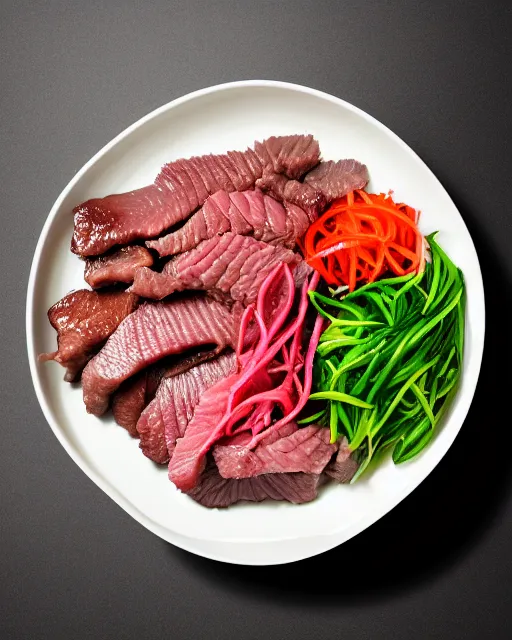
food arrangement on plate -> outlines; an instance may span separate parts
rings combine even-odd
[[[157,464],[169,464],[169,477],[176,487],[206,507],[226,507],[239,501],[286,500],[297,504],[314,500],[323,482],[355,482],[383,452],[390,451],[396,464],[412,459],[428,444],[457,389],[462,364],[465,296],[463,276],[431,235],[425,239],[418,228],[419,213],[410,206],[394,202],[392,195],[365,192],[369,179],[368,168],[356,160],[322,161],[319,145],[312,135],[269,137],[246,150],[176,160],[164,166],[152,185],[131,192],[96,198],[75,207],[71,251],[84,259],[84,280],[93,288],[71,292],[49,309],[48,317],[57,332],[58,350],[39,357],[56,361],[66,368],[65,381],[81,381],[86,411],[100,417],[111,408],[116,422],[136,438],[143,453]]]

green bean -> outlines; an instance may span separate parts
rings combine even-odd
[[[339,402],[344,402],[359,407],[367,409],[373,408],[373,405],[363,401],[350,395],[334,391],[325,391],[311,394],[309,397],[310,400],[335,400]]]
[[[411,389],[419,401],[431,423],[432,427],[435,425],[435,418],[430,406],[424,394],[420,388],[414,383],[411,385]]]
[[[430,440],[434,432],[429,422],[428,418],[424,418],[416,428],[416,429],[406,436],[401,437],[395,446],[392,455],[393,461],[396,463],[404,462],[412,458],[423,449]]]
[[[322,419],[325,414],[325,409],[322,410],[306,418],[297,421],[297,424],[301,424],[302,425],[314,423]]]
[[[415,286],[416,286],[420,283],[424,276],[424,270],[412,278],[397,291],[394,295],[394,299],[396,300],[406,293],[410,289]]]
[[[345,364],[340,365],[340,367],[333,374],[330,387],[332,391],[340,376],[350,370],[356,367],[361,366],[372,360],[373,350],[349,361]]]
[[[422,312],[423,316],[425,314],[428,308],[434,300],[438,289],[441,275],[442,262],[435,260],[433,263],[433,275],[432,282],[430,285],[430,289],[424,306]]]
[[[343,292],[341,300],[314,292],[309,294],[316,309],[332,322],[321,336],[314,362],[312,400],[325,403],[325,408],[299,423],[308,424],[317,421],[330,427],[332,441],[344,435],[361,462],[356,478],[360,476],[374,457],[391,447],[393,461],[398,464],[414,457],[430,442],[442,417],[456,392],[460,378],[464,343],[465,286],[462,274],[439,246],[433,234],[428,237],[431,255],[422,272],[370,283],[350,293]]]
[[[350,421],[342,403],[338,402],[336,405],[338,413],[338,416],[344,427],[345,427],[347,439],[351,441],[354,433]]]
[[[397,405],[409,387],[428,369],[435,365],[439,358],[439,355],[437,357],[421,367],[416,373],[411,376],[396,395],[391,404],[386,411],[375,427],[375,432],[377,432],[390,416]]]
[[[413,273],[392,278],[384,279],[367,284],[358,289],[353,292],[348,294],[345,299],[349,299],[355,297],[365,291],[369,289],[374,288],[384,289],[388,285],[392,286],[406,282],[410,279],[414,278],[415,274]]]
[[[330,403],[330,430],[331,436],[330,440],[331,444],[336,443],[338,436],[338,431],[337,427],[338,423],[338,413],[336,407],[333,403]]]

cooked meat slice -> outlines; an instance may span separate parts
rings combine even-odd
[[[296,239],[304,234],[309,224],[308,216],[298,207],[287,203],[283,204],[257,190],[230,193],[220,191],[209,197],[201,209],[194,214],[181,228],[157,240],[149,241],[145,244],[150,248],[154,249],[162,256],[174,255],[193,249],[202,241],[227,232],[242,235],[247,235],[271,244],[281,244],[290,248],[295,247]]]
[[[138,433],[136,428],[137,422],[143,410],[154,398],[157,390],[162,379],[167,373],[167,368],[163,366],[159,362],[141,371],[137,374],[124,381],[113,395],[112,400],[112,412],[116,423],[128,430],[133,437],[138,437]]]
[[[42,354],[38,357],[42,361],[54,360],[67,369],[64,380],[71,382],[76,380],[85,365],[126,317],[138,306],[138,296],[123,292],[95,292],[83,289],[69,293],[49,309],[48,316],[50,323],[57,332],[58,351]]]
[[[137,430],[140,435],[140,447],[145,455],[157,463],[162,464],[166,463],[172,455],[178,438],[183,437],[187,426],[193,415],[194,410],[202,395],[206,391],[220,380],[234,373],[237,367],[237,361],[234,352],[230,352],[221,355],[217,358],[197,365],[187,371],[162,380],[154,398],[143,411],[137,424]]]
[[[217,468],[213,464],[202,473],[197,486],[188,491],[188,495],[203,506],[211,508],[224,508],[241,501],[261,502],[266,499],[291,502],[297,504],[309,502],[316,498],[321,476],[312,474],[300,473],[281,473],[261,475],[255,477],[240,479],[225,479],[219,473]]]
[[[327,200],[323,193],[309,185],[295,180],[291,180],[281,174],[270,173],[262,175],[264,176],[256,182],[256,186],[272,196],[282,202],[287,202],[297,206],[307,214],[310,222],[314,222],[327,205]]]
[[[149,267],[153,265],[153,258],[150,253],[145,247],[137,246],[128,246],[111,253],[94,258],[87,258],[86,263],[84,277],[85,281],[93,288],[98,288],[119,283],[132,283],[135,271],[139,268],[144,267]]]
[[[126,429],[132,437],[138,437],[138,433],[136,429],[136,423],[146,405],[147,370],[145,370],[132,377],[122,383],[117,391],[113,394],[112,401],[112,412],[116,423]]]
[[[112,397],[112,410],[116,423],[128,430],[133,437],[140,437],[137,428],[137,423],[143,411],[153,400],[161,383],[164,379],[186,373],[190,369],[217,356],[216,349],[193,352],[188,355],[180,354],[163,359],[141,371],[123,382]]]
[[[221,299],[229,299],[248,305],[255,301],[262,282],[277,265],[282,262],[294,265],[301,261],[300,256],[292,251],[279,246],[274,246],[257,240],[229,232],[202,242],[194,249],[176,257],[166,264],[162,272],[158,273],[146,268],[137,271],[130,291],[148,298],[160,299],[176,291],[189,290],[204,290]]]
[[[310,426],[299,429],[295,423],[288,423],[278,434],[274,435],[273,441],[269,442],[262,441],[254,450],[250,450],[247,445],[237,445],[225,444],[214,447],[213,454],[220,474],[225,478],[245,478],[270,473],[279,473],[300,472],[321,474],[336,450],[336,444],[330,444],[330,433],[328,429],[316,426]]]
[[[369,179],[367,167],[355,160],[349,159],[336,162],[331,161],[323,162],[305,176],[304,181],[290,180],[285,175],[274,173],[264,173],[261,179],[257,180],[256,186],[281,201],[285,201],[295,204],[308,214],[309,218],[313,222],[329,203],[355,189],[361,189],[365,187]]]
[[[184,437],[178,439],[174,452],[169,464],[169,478],[181,491],[189,491],[197,485],[199,477],[205,465],[205,457],[202,451],[212,432],[223,417],[227,406],[228,398],[232,384],[237,378],[236,374],[221,380],[203,394],[195,409],[192,419],[188,424]]]
[[[100,416],[107,410],[110,396],[122,382],[151,364],[167,356],[211,344],[219,353],[226,347],[236,344],[237,327],[235,327],[233,313],[223,304],[209,298],[196,297],[175,300],[167,303],[143,304],[116,329],[103,348],[87,365],[82,376],[84,401],[88,412]]]
[[[346,438],[344,438],[339,445],[339,451],[329,465],[325,468],[325,473],[332,478],[341,483],[346,483],[350,482],[358,469],[359,465],[348,445]]]
[[[282,173],[293,179],[298,179],[307,171],[306,166],[313,167],[319,162],[320,154],[319,144],[315,138],[311,135],[304,136],[298,135],[293,136],[279,137],[273,136],[261,142],[255,142],[255,150],[265,168],[272,168],[275,173]],[[270,161],[265,162],[267,155]]]
[[[290,176],[302,175],[317,164],[319,159],[318,143],[310,136],[285,136],[271,138],[244,152],[230,152],[220,155],[208,155],[178,160],[165,165],[153,184],[130,192],[91,199],[74,208],[74,233],[70,250],[81,256],[101,255],[115,245],[126,245],[136,240],[154,238],[177,223],[184,220],[194,211],[203,204],[208,196],[220,190],[231,191],[243,191],[252,187],[265,171],[283,171]]]
[[[305,176],[304,182],[313,188],[323,193],[329,202],[335,199],[339,198],[356,189],[363,189],[369,181],[369,176],[367,166],[353,159],[346,159],[335,162],[331,161],[322,162]]]

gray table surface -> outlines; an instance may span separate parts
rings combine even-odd
[[[409,2],[405,0],[289,2],[55,1],[2,1],[0,8],[0,213],[2,226],[1,385],[2,417],[0,459],[0,638],[166,638],[347,638],[509,638],[512,634],[512,500],[509,331],[512,266],[509,191],[512,170],[510,112],[511,11],[507,2]],[[475,400],[459,437],[445,459],[416,492],[375,526],[338,549],[304,562],[273,568],[244,568],[207,561],[170,546],[141,527],[110,500],[70,460],[44,420],[31,385],[26,356],[24,324],[25,295],[31,259],[42,225],[56,197],[75,173],[103,144],[148,111],[192,90],[226,81],[251,78],[281,79],[332,92],[369,112],[395,131],[423,157],[452,195],[473,235],[482,263],[487,296],[488,332],[483,369]]]

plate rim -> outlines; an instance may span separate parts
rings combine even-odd
[[[298,84],[281,81],[251,79],[223,83],[196,90],[174,99],[143,116],[120,132],[91,157],[69,181],[53,204],[40,233],[32,260],[26,295],[26,340],[31,378],[40,407],[47,422],[62,446],[74,462],[98,487],[135,520],[157,536],[178,547],[206,558],[234,564],[251,565],[267,565],[288,563],[311,557],[340,545],[366,529],[392,510],[420,485],[437,466],[452,445],[464,423],[473,400],[481,369],[485,338],[485,295],[481,267],[474,243],[464,220],[449,194],[434,173],[415,151],[393,131],[370,114],[346,101],[326,92]],[[207,95],[233,89],[242,89],[251,87],[285,89],[320,98],[342,107],[361,117],[393,139],[401,148],[414,157],[439,185],[459,215],[474,249],[476,274],[481,297],[480,314],[482,338],[474,369],[475,376],[473,386],[466,390],[467,406],[461,422],[444,448],[434,456],[430,469],[417,481],[407,484],[391,501],[363,516],[357,524],[357,531],[346,531],[325,535],[313,535],[289,538],[283,542],[301,539],[310,541],[314,539],[320,542],[320,548],[313,551],[299,554],[293,552],[290,558],[251,557],[251,552],[256,546],[269,548],[282,545],[283,540],[260,541],[256,540],[232,540],[228,542],[192,537],[173,532],[148,518],[126,499],[111,484],[92,468],[68,440],[57,420],[54,420],[43,390],[37,367],[34,339],[35,329],[34,288],[43,250],[52,224],[64,200],[84,174],[113,147],[148,122],[185,103]],[[242,561],[230,557],[223,548],[227,545],[246,546],[248,558]],[[217,549],[197,549],[205,544]]]

